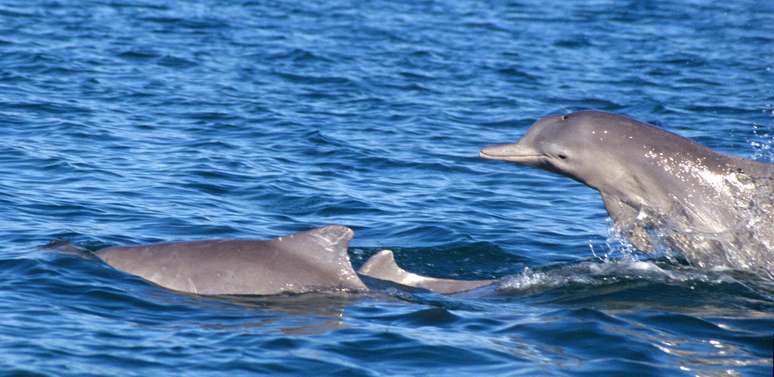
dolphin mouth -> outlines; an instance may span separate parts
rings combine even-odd
[[[528,163],[535,162],[543,157],[541,154],[536,153],[527,150],[518,144],[500,144],[488,146],[480,150],[479,155],[480,157],[485,159],[507,161],[521,163]]]

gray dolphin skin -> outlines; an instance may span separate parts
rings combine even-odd
[[[481,150],[480,156],[486,159],[501,160],[543,169],[572,178],[598,191],[617,231],[643,251],[652,251],[664,245],[679,252],[691,263],[701,267],[726,267],[745,270],[761,271],[774,278],[774,165],[722,154],[675,134],[627,117],[599,111],[582,111],[570,114],[549,116],[538,120],[517,143],[488,146]]]
[[[93,254],[109,265],[126,273],[138,276],[162,287],[181,292],[203,295],[269,295],[326,291],[368,291],[367,287],[353,269],[347,250],[348,245],[354,234],[351,229],[338,225],[329,225],[320,228],[268,240],[212,240],[166,243],[125,247],[113,247],[99,250]],[[360,271],[364,275],[412,287],[425,289],[439,293],[453,293],[465,291],[491,283],[491,281],[471,281],[428,278],[406,272],[396,265],[390,251],[382,251],[369,259]],[[65,251],[74,246],[65,243],[64,247],[53,246]]]
[[[366,290],[366,287],[352,268],[347,251],[348,244],[355,232],[344,226],[330,225],[324,227],[269,240],[214,240],[168,243],[127,247],[113,247],[97,251],[95,255],[110,266],[127,273],[135,275],[163,287],[177,291],[203,295],[267,295],[332,290]]]
[[[389,250],[382,250],[370,258],[358,271],[359,274],[382,280],[390,281],[396,283],[407,286],[429,290],[433,292],[449,294],[467,291],[493,284],[496,280],[457,280],[427,277],[415,274],[404,270],[397,265],[394,258],[393,252]]]

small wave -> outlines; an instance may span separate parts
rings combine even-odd
[[[734,283],[739,281],[723,271],[711,271],[696,269],[670,269],[653,260],[639,260],[627,258],[618,260],[596,261],[586,261],[553,269],[541,270],[534,270],[526,267],[521,273],[504,278],[498,283],[498,291],[514,291],[543,290],[574,285],[591,286],[598,286],[609,285],[624,281],[639,280],[655,283],[680,284],[685,283],[706,283],[711,284]]]
[[[527,267],[520,273],[508,276],[500,280],[497,285],[499,292],[545,291],[550,289],[576,286],[587,287],[597,287],[628,282],[685,286],[693,290],[696,284],[715,286],[722,284],[739,284],[748,288],[752,291],[768,298],[774,293],[774,284],[763,275],[750,271],[741,271],[722,264],[707,268],[693,265],[679,252],[667,247],[661,247],[650,253],[643,253],[628,241],[611,223],[607,240],[601,248],[589,242],[589,248],[594,258],[576,263],[533,269]]]

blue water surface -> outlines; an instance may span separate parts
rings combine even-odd
[[[774,282],[745,272],[699,270],[677,260],[633,255],[609,233],[608,217],[596,192],[571,180],[542,171],[479,159],[477,150],[487,144],[514,141],[540,116],[589,108],[625,114],[658,125],[726,153],[772,162],[774,125],[774,2],[768,1],[427,1],[216,1],[108,0],[16,1],[0,1],[0,363],[4,375],[33,376],[278,375],[393,376],[572,375],[771,376],[774,323]],[[357,232],[350,252],[356,267],[382,247],[394,249],[399,263],[414,272],[449,278],[502,278],[499,288],[448,296],[378,285],[375,294],[318,294],[261,298],[209,298],[176,294],[88,259],[39,248],[60,237],[87,248],[166,241],[217,238],[267,238],[331,223],[348,225]]]

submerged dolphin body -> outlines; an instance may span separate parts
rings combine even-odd
[[[488,146],[480,151],[480,156],[487,159],[502,160],[544,169],[572,178],[598,191],[617,230],[643,251],[653,251],[661,243],[680,252],[692,263],[701,267],[727,267],[746,270],[763,270],[768,276],[774,276],[774,165],[721,154],[683,137],[626,117],[598,111],[582,111],[566,115],[545,117],[536,122],[517,143]]]
[[[354,234],[350,228],[337,225],[329,225],[320,228],[268,240],[213,240],[169,243],[123,247],[112,247],[96,251],[94,255],[112,267],[175,291],[204,295],[268,295],[322,291],[368,291],[367,287],[353,269],[346,249]],[[481,286],[470,282],[428,278],[410,274],[418,278],[417,282],[399,278],[401,272],[405,272],[392,261],[394,265],[382,265],[381,274],[371,274],[366,270],[364,275],[441,293],[453,293],[468,290]],[[384,251],[367,262],[365,266],[376,266]]]

